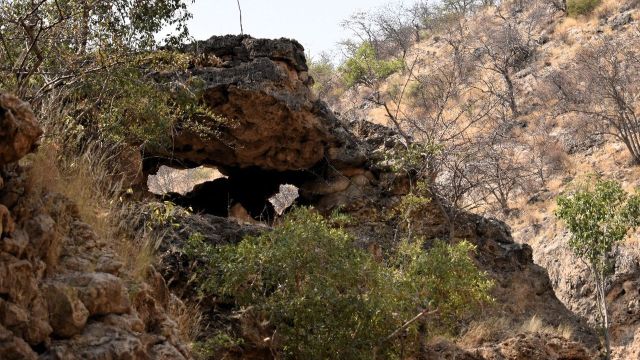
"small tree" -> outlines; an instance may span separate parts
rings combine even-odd
[[[344,77],[347,87],[352,87],[359,84],[363,84],[373,88],[379,80],[383,80],[404,67],[404,63],[401,59],[379,60],[374,47],[371,43],[365,42],[358,47],[350,58],[341,66],[340,70]]]
[[[338,74],[334,65],[330,54],[323,52],[316,59],[308,55],[309,75],[314,79],[312,89],[318,97],[329,103],[337,101],[336,89],[341,85],[338,79]]]
[[[606,293],[606,285],[607,277],[611,274],[615,260],[611,256],[611,252],[614,246],[625,239],[630,231],[636,229],[640,223],[640,195],[636,194],[630,196],[624,191],[619,183],[615,181],[598,180],[593,188],[583,187],[571,195],[558,197],[556,215],[565,222],[571,233],[569,246],[576,255],[588,264],[592,272],[596,288],[596,299],[599,316],[605,339],[606,359],[610,359],[609,318],[607,312]]]
[[[550,83],[561,100],[559,107],[560,111],[573,112],[583,115],[590,120],[581,125],[594,134],[612,136],[623,142],[636,163],[640,163],[640,114],[637,107],[637,101],[640,97],[640,83],[636,80],[640,72],[640,56],[638,52],[638,41],[633,39],[617,38],[605,35],[593,42],[590,46],[586,47],[576,56],[574,68],[567,72],[554,74],[550,78]]]

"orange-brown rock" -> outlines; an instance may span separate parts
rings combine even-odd
[[[179,167],[205,165],[240,168],[251,167],[280,171],[306,169],[312,167],[326,158],[336,164],[362,164],[365,159],[356,142],[325,103],[315,98],[310,89],[313,80],[308,76],[303,46],[294,40],[282,39],[277,40],[255,39],[245,35],[237,36],[228,35],[199,42],[185,49],[189,53],[193,53],[196,59],[204,57],[218,59],[214,62],[194,62],[189,70],[177,78],[172,74],[157,74],[158,79],[187,83],[186,78],[197,85],[193,92],[202,93],[202,103],[215,117],[199,116],[179,122],[171,148],[161,154],[167,165]]]

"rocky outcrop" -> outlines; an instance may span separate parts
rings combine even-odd
[[[29,169],[18,166],[15,162],[34,148],[41,132],[27,103],[7,95],[0,95],[0,180],[0,213],[2,228],[0,239],[0,359],[94,359],[99,360],[132,359],[187,359],[190,352],[179,339],[176,324],[167,316],[166,303],[161,302],[163,289],[131,279],[124,271],[123,265],[106,242],[102,239],[82,220],[77,206],[60,194],[45,187],[38,186]]]
[[[196,117],[180,124],[173,149],[147,161],[147,167],[168,164],[176,167],[217,166],[229,177],[199,186],[189,195],[171,199],[186,207],[194,204],[196,209],[207,212],[207,206],[223,209],[205,214],[182,214],[177,221],[182,227],[168,229],[170,237],[161,247],[161,271],[172,288],[183,294],[192,293],[189,280],[193,265],[180,254],[193,231],[207,235],[206,241],[217,244],[240,241],[243,235],[266,228],[241,226],[232,220],[211,215],[223,215],[241,196],[244,189],[254,197],[268,197],[281,184],[288,183],[299,186],[302,200],[325,214],[339,208],[354,219],[350,228],[364,248],[392,248],[397,240],[398,222],[388,217],[409,189],[407,177],[395,173],[383,157],[383,151],[400,145],[404,140],[388,128],[364,122],[342,123],[324,104],[311,96],[302,47],[292,40],[259,40],[244,36],[212,37],[184,50],[194,53],[194,61],[187,73],[178,78],[173,75],[158,74],[158,79],[201,84],[203,103],[216,117]],[[574,338],[596,348],[598,343],[593,331],[567,309],[556,297],[546,270],[533,262],[531,246],[515,243],[505,223],[470,214],[460,214],[452,225],[436,200],[424,206],[414,221],[414,231],[427,239],[449,238],[451,226],[456,229],[453,241],[466,238],[477,246],[476,262],[495,280],[496,307],[486,312],[484,316],[503,316],[520,323],[536,315],[546,323],[557,327],[563,325],[574,328]],[[251,193],[256,182],[270,184],[264,194]],[[263,203],[249,205],[245,199],[241,204],[255,217],[253,210],[262,208]],[[501,358],[513,358],[516,350],[499,350],[510,353]],[[535,359],[552,353],[542,349]],[[519,347],[517,339],[504,349]],[[300,172],[313,176],[296,176]]]
[[[325,104],[313,97],[309,86],[313,80],[308,76],[303,47],[294,40],[283,39],[277,40],[255,39],[245,35],[235,36],[229,35],[195,43],[182,51],[194,56],[190,68],[182,74],[155,74],[159,81],[178,83],[177,88],[189,87],[191,92],[199,94],[202,103],[208,110],[209,116],[197,115],[178,124],[171,148],[158,154],[148,153],[149,157],[156,159],[148,162],[147,167],[157,166],[159,161],[175,167],[206,165],[237,168],[256,167],[265,170],[287,171],[311,168],[325,158],[336,164],[364,162],[363,154],[356,148],[356,144]]]

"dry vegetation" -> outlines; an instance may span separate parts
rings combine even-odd
[[[120,156],[120,146],[106,146],[98,142],[90,142],[75,154],[64,153],[73,149],[73,144],[66,142],[63,147],[58,140],[46,137],[38,152],[29,156],[23,160],[28,167],[31,186],[34,191],[46,190],[63,194],[75,204],[83,221],[90,225],[107,248],[117,256],[117,260],[124,264],[123,269],[132,292],[142,282],[149,281],[149,267],[155,263],[155,250],[159,239],[157,234],[151,231],[140,230],[138,224],[140,214],[134,204],[126,201],[127,193],[124,182],[127,178],[126,174],[116,172],[114,163]],[[185,303],[172,295],[168,310],[171,317],[177,324],[183,341],[187,344],[192,344],[201,330],[202,315],[197,304]],[[59,133],[60,129],[48,128],[48,134]]]
[[[386,78],[350,89],[336,103],[341,112],[400,129],[411,142],[436,144],[442,153],[426,177],[439,179],[441,189],[431,189],[441,197],[456,189],[465,192],[461,199],[450,199],[459,206],[507,220],[512,224],[529,223],[519,217],[531,220],[550,216],[550,200],[528,204],[530,198],[541,191],[557,195],[563,190],[567,179],[589,173],[619,173],[622,166],[631,172],[629,152],[620,150],[621,140],[630,139],[629,151],[635,157],[635,136],[626,136],[615,129],[625,122],[635,122],[634,112],[619,118],[610,116],[621,99],[631,99],[625,109],[637,107],[637,85],[625,85],[625,79],[634,77],[637,52],[631,51],[640,40],[637,24],[621,28],[606,23],[625,9],[632,9],[632,18],[638,17],[636,1],[601,1],[593,10],[583,15],[570,16],[549,6],[562,1],[505,2],[499,7],[489,7],[462,18],[432,19],[421,40],[401,53],[406,62],[405,70]],[[369,25],[358,18],[356,31],[365,39],[379,37],[386,55],[392,49],[405,49],[401,44],[388,45],[395,40],[375,25],[381,15],[377,14]],[[624,59],[629,66],[623,76],[610,78],[607,68],[594,62],[606,58]],[[608,101],[606,94],[591,91],[610,80],[623,89],[620,99]],[[374,104],[363,110],[352,108],[360,104],[356,99]],[[403,23],[397,12],[386,15],[394,18],[397,25]],[[449,175],[457,172],[462,174],[463,181]],[[587,84],[582,92],[579,84]],[[601,151],[602,157],[593,159]],[[613,39],[618,43],[609,45]]]

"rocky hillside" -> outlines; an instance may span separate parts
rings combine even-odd
[[[516,173],[522,182],[515,182],[514,191],[506,207],[492,202],[483,202],[474,211],[503,220],[513,231],[514,241],[532,246],[534,262],[547,270],[555,294],[568,309],[592,325],[596,325],[595,289],[588,266],[574,255],[567,245],[570,233],[554,215],[558,196],[575,188],[576,184],[593,174],[620,181],[626,189],[632,190],[638,186],[639,169],[623,140],[592,127],[599,119],[593,114],[581,113],[577,107],[565,106],[563,91],[572,92],[568,87],[557,86],[558,77],[588,79],[589,68],[583,66],[590,56],[613,57],[613,62],[630,71],[623,78],[637,84],[638,69],[624,65],[623,48],[630,45],[629,56],[637,56],[640,14],[637,1],[608,1],[594,2],[594,9],[586,15],[572,16],[552,6],[552,1],[506,2],[500,7],[487,9],[470,15],[454,27],[457,32],[436,31],[410,47],[407,57],[409,65],[414,64],[413,74],[400,73],[393,75],[376,86],[359,86],[334,101],[341,112],[393,127],[390,117],[381,104],[380,95],[387,106],[395,110],[398,90],[422,77],[429,79],[429,71],[440,72],[449,65],[455,51],[468,54],[471,69],[464,81],[466,88],[508,94],[499,68],[500,44],[491,43],[491,36],[498,38],[514,28],[513,43],[525,46],[526,50],[515,63],[505,62],[505,73],[510,80],[517,113],[505,106],[508,116],[516,125],[502,140],[516,151],[501,163],[524,164]],[[640,259],[637,249],[638,234],[634,234],[615,250],[615,273],[607,284],[607,298],[611,307],[612,324],[611,328],[614,359],[638,358],[640,319],[638,305]],[[401,113],[429,112],[407,96],[399,107]],[[447,99],[447,107],[453,109],[464,104],[466,94],[456,94],[453,100]],[[479,130],[474,129],[469,137],[491,137],[492,125]],[[619,51],[608,54],[594,55],[603,45],[609,44]],[[630,106],[637,110],[637,91],[632,87],[629,91]],[[586,92],[597,92],[604,80],[588,84]],[[514,168],[508,165],[501,168],[506,179]],[[544,176],[543,180],[528,180],[536,177],[535,172]],[[597,102],[597,98],[583,98],[588,102]],[[607,107],[603,101],[596,106]],[[599,92],[598,99],[606,97]],[[483,147],[494,146],[485,142]]]
[[[182,253],[192,233],[202,234],[209,244],[237,243],[245,234],[268,231],[267,225],[242,225],[260,218],[267,220],[275,216],[267,200],[283,184],[293,184],[301,189],[299,203],[312,205],[325,213],[340,209],[354,218],[350,231],[354,233],[363,247],[370,249],[393,249],[398,224],[387,216],[408,192],[408,178],[385,165],[382,150],[392,148],[399,138],[394,132],[366,122],[348,125],[341,121],[310,93],[302,47],[290,40],[258,40],[245,36],[212,37],[196,47],[202,51],[196,57],[208,59],[194,64],[183,78],[198,79],[205,84],[203,91],[206,104],[235,126],[225,127],[209,119],[202,119],[200,134],[185,128],[178,132],[176,151],[161,153],[161,161],[147,162],[146,173],[153,172],[159,164],[177,167],[215,166],[227,177],[199,185],[188,195],[171,194],[173,202],[205,213],[196,214],[170,209],[175,217],[171,222],[179,225],[168,232],[161,226],[165,239],[160,248],[160,269],[172,289],[186,298],[194,295],[189,279],[194,265]],[[533,262],[531,246],[514,242],[509,229],[504,223],[465,213],[456,220],[456,238],[470,240],[478,247],[477,264],[497,282],[494,292],[497,306],[488,310],[476,321],[480,323],[503,318],[510,329],[536,316],[548,327],[558,328],[565,326],[573,329],[571,337],[583,345],[559,336],[544,334],[514,336],[513,330],[503,329],[473,342],[467,356],[480,359],[522,358],[530,359],[563,358],[588,359],[598,345],[592,330],[557,300],[546,271]],[[435,202],[422,208],[416,218],[416,232],[428,238],[445,237],[449,228],[446,217]],[[261,337],[245,333],[245,343],[235,356],[270,356],[268,345],[250,339]],[[212,322],[222,314],[215,315],[221,305],[209,299],[202,303],[206,315]],[[229,208],[245,208],[244,217],[221,218],[231,215]],[[434,352],[462,351],[447,347],[434,347]],[[223,133],[215,139],[208,139],[203,135],[216,131]],[[220,139],[228,141],[222,157]],[[251,333],[261,329],[242,329]],[[254,179],[261,179],[258,187]]]
[[[575,128],[587,127],[576,112],[563,108],[562,86],[572,83],[557,74],[574,74],[583,50],[602,44],[602,36],[640,45],[637,2],[604,1],[592,17],[573,18],[543,2],[504,2],[503,6],[476,11],[457,24],[459,32],[442,32],[419,38],[403,56],[412,65],[374,82],[370,78],[331,100],[340,114],[315,95],[303,47],[293,39],[256,39],[246,35],[215,36],[207,40],[163,51],[186,61],[186,66],[150,68],[142,77],[165,91],[154,109],[163,114],[167,106],[181,107],[184,93],[198,102],[170,122],[170,142],[141,142],[140,138],[107,133],[111,122],[95,124],[81,117],[69,136],[79,130],[88,150],[95,137],[105,144],[115,141],[125,150],[108,158],[107,167],[116,169],[103,175],[96,166],[62,177],[56,151],[67,145],[50,130],[44,135],[30,106],[13,96],[0,92],[0,359],[276,359],[282,357],[281,336],[268,316],[245,316],[253,307],[243,307],[226,293],[204,293],[199,277],[212,264],[198,244],[217,250],[278,229],[290,205],[307,206],[326,217],[336,216],[364,257],[381,266],[389,262],[404,237],[425,240],[418,252],[429,252],[438,238],[449,246],[469,241],[475,248],[470,263],[491,279],[490,298],[478,312],[458,317],[446,337],[429,337],[418,326],[420,355],[427,358],[485,360],[599,359],[603,352],[594,314],[594,289],[588,271],[566,246],[568,233],[553,214],[555,198],[570,187],[571,181],[593,171],[608,174],[630,187],[637,185],[638,166],[631,164],[622,144]],[[640,256],[634,239],[616,249],[618,262],[607,290],[612,316],[612,341],[614,359],[638,358],[640,352],[640,319],[639,290]],[[143,184],[162,167],[177,170],[207,168],[217,175],[185,192],[185,185],[161,195],[153,194]],[[499,183],[515,164],[540,163],[540,167],[517,171],[505,196],[500,186],[464,188],[476,172]],[[79,181],[97,174],[122,185],[111,197],[85,206],[97,198],[84,193],[101,193],[103,184]],[[491,39],[523,40],[527,41],[507,51],[506,68],[496,66],[503,43]],[[441,168],[423,177],[412,162],[416,159]],[[469,204],[457,191],[496,201]],[[433,135],[443,146],[413,146]],[[128,98],[115,120],[133,111]],[[99,96],[92,112],[107,108]],[[88,115],[83,101],[73,114]],[[253,287],[254,275],[237,287]],[[80,156],[69,161],[73,167],[83,162]],[[51,143],[38,149],[42,136]],[[264,291],[276,292],[281,283]],[[290,281],[300,288],[301,278]]]
[[[43,172],[33,172],[32,166],[22,165],[20,159],[35,150],[42,132],[35,117],[28,104],[10,95],[0,93],[0,358],[8,360],[35,359],[190,359],[190,350],[179,336],[176,323],[166,314],[171,297],[163,279],[150,268],[147,283],[136,280],[113,250],[113,245],[100,238],[92,228],[83,221],[76,204],[61,194],[38,185],[47,180],[33,177],[42,176]],[[55,169],[44,169],[51,176]]]

